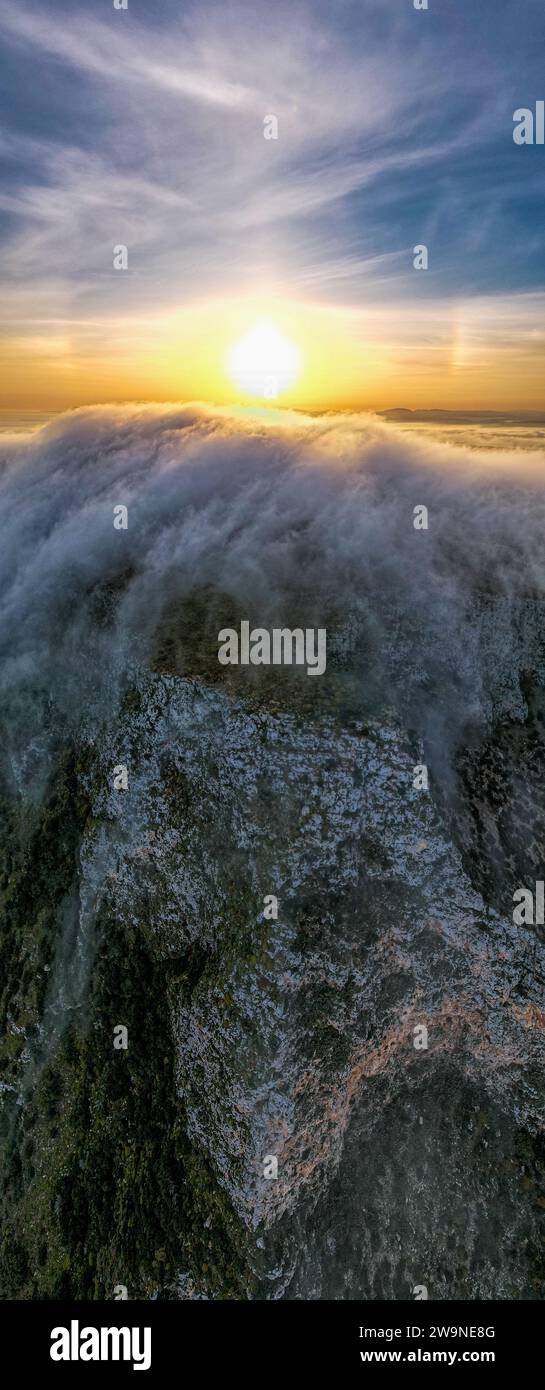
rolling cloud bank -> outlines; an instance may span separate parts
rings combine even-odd
[[[288,417],[272,411],[262,421],[193,405],[174,407],[105,407],[71,412],[25,440],[3,444],[0,492],[2,532],[0,632],[3,692],[46,692],[73,729],[81,718],[111,718],[128,668],[154,658],[158,631],[179,628],[179,659],[184,670],[183,614],[191,595],[200,594],[201,620],[210,625],[210,659],[217,641],[206,595],[220,594],[235,624],[246,618],[258,625],[326,626],[338,667],[351,666],[361,684],[363,702],[411,706],[416,727],[435,724],[448,740],[464,725],[488,717],[493,703],[520,707],[519,671],[537,658],[544,587],[545,462],[542,452],[474,451],[409,436],[371,416]],[[128,510],[128,530],[114,529],[114,508],[122,503]],[[428,507],[429,529],[414,529],[414,508]]]

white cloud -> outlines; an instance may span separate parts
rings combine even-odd
[[[67,414],[27,441],[5,440],[1,447],[0,518],[4,539],[0,564],[0,640],[4,693],[25,716],[18,735],[24,743],[34,700],[40,696],[61,710],[68,727],[83,718],[112,719],[121,683],[131,665],[149,661],[161,622],[181,623],[189,596],[200,590],[229,596],[234,613],[266,625],[299,625],[303,603],[305,623],[341,630],[348,623],[355,638],[350,664],[361,683],[362,701],[408,710],[415,727],[447,748],[467,722],[495,713],[521,716],[520,671],[542,663],[545,584],[542,538],[545,521],[544,451],[525,454],[507,449],[479,453],[406,434],[372,416],[306,418],[274,412],[261,418],[189,405],[182,407],[106,407]],[[115,597],[109,624],[100,621],[96,594],[106,583]],[[129,529],[121,532],[113,528],[113,506],[121,502],[129,508]],[[429,508],[429,531],[414,531],[413,508],[424,503]]]
[[[26,156],[36,170],[5,191],[3,207],[18,219],[3,253],[4,274],[18,287],[56,277],[62,284],[76,316],[81,307],[100,316],[111,307],[111,286],[106,275],[111,241],[130,245],[138,272],[131,283],[130,304],[134,312],[152,302],[154,309],[232,288],[242,276],[263,275],[281,263],[285,277],[299,284],[309,266],[304,247],[308,240],[320,267],[322,292],[337,295],[340,279],[347,294],[359,292],[359,273],[351,249],[354,232],[348,212],[336,213],[349,196],[413,165],[415,170],[471,146],[493,120],[483,108],[481,91],[447,136],[428,116],[432,103],[439,114],[456,92],[455,74],[432,66],[425,44],[407,49],[405,32],[392,22],[386,35],[372,37],[377,6],[369,6],[366,43],[354,46],[336,23],[307,6],[198,5],[163,24],[119,23],[114,11],[101,18],[87,12],[51,13],[7,3],[0,24],[8,41],[38,55],[39,61],[67,65],[87,83],[90,126],[97,125],[92,154],[72,142],[70,112],[66,112],[66,137],[26,141]],[[370,263],[377,255],[370,207],[358,232],[360,259]],[[272,110],[279,116],[280,140],[263,141],[263,117]],[[335,259],[320,257],[320,241],[329,242],[335,231]],[[466,75],[466,93],[479,93],[476,81]]]

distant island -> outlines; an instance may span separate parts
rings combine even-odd
[[[407,408],[393,408],[376,412],[382,418],[395,422],[464,424],[545,425],[545,412],[472,411],[458,411],[435,409],[411,410]]]

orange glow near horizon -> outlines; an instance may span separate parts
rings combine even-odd
[[[220,405],[251,404],[262,392],[254,377],[265,378],[262,394],[288,409],[311,410],[413,408],[540,410],[544,396],[545,375],[539,330],[528,332],[527,305],[506,315],[505,307],[483,300],[469,304],[347,307],[298,302],[272,294],[202,303],[144,317],[36,323],[2,342],[0,409],[56,411],[97,402],[199,400]]]

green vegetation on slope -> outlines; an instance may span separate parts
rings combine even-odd
[[[68,1024],[53,1054],[44,1059],[48,1041],[35,1034],[43,1010],[48,976],[59,931],[59,905],[77,890],[77,848],[88,814],[73,754],[66,754],[41,811],[29,815],[27,825],[4,804],[2,892],[5,925],[2,960],[3,995],[4,1077],[15,1085],[18,1056],[21,1105],[11,1091],[4,1119],[1,1192],[0,1297],[9,1298],[113,1299],[116,1284],[127,1285],[129,1297],[144,1297],[160,1289],[166,1292],[177,1270],[185,1270],[214,1297],[245,1298],[252,1284],[244,1231],[204,1157],[187,1139],[183,1106],[176,1093],[169,1016],[169,971],[150,955],[143,931],[117,922],[113,900],[100,914],[89,998]],[[128,1051],[113,1049],[113,1030],[121,1022],[128,1028]]]

